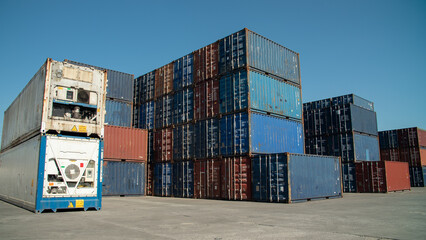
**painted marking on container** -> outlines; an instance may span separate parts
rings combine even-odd
[[[69,202],[68,208],[74,208],[74,204],[73,206],[72,202]]]
[[[84,163],[80,163],[80,166],[81,168],[84,167]]]
[[[53,186],[55,184],[53,183],[49,183],[49,186]]]
[[[62,87],[58,87],[58,89],[62,90],[64,88]]]
[[[77,131],[77,129],[75,125],[74,125],[72,129],[70,130],[73,131]]]
[[[61,168],[65,168],[65,166],[61,166]]]
[[[78,131],[81,132],[87,132],[87,130],[86,126],[81,125],[79,126],[78,127]]]
[[[76,200],[76,206],[74,207],[79,208],[84,208],[84,200]]]

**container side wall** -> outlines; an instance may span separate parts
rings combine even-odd
[[[108,196],[127,195],[145,195],[145,163],[124,162],[108,161],[104,161],[103,166],[103,182],[102,195]]]
[[[385,163],[386,171],[387,191],[393,191],[410,190],[410,179],[409,168],[408,163],[400,162],[394,162],[386,161]]]
[[[174,70],[173,87],[174,91],[177,91],[182,89],[193,84],[193,54],[189,54],[175,61],[174,62]]]
[[[356,173],[355,164],[353,163],[342,163],[342,171],[343,191],[346,192],[356,192]]]
[[[351,116],[352,128],[353,131],[369,134],[377,136],[378,135],[377,128],[377,120],[376,113],[354,105],[350,105]]]
[[[356,161],[380,161],[379,150],[379,145],[378,138],[354,133],[353,137],[354,135],[355,152],[356,156]]]
[[[236,72],[235,72],[225,76],[221,77],[220,82],[219,90],[220,104],[220,113],[227,113],[237,111],[248,107],[248,91],[247,70],[241,70]]]
[[[148,160],[147,152],[148,142],[148,131],[146,130],[132,128],[112,126],[105,126],[104,149],[104,159],[121,159],[125,160],[146,161]]]
[[[247,31],[243,30],[238,32],[219,40],[219,73],[222,74],[232,71],[239,68],[247,66],[247,59],[246,32]]]
[[[218,73],[218,68],[219,70],[218,63],[219,58],[218,55],[218,42],[214,43],[193,52],[194,58],[194,82],[196,83],[217,77]]]
[[[110,100],[106,99],[106,107],[105,124],[126,127],[131,127],[132,125],[132,104],[129,102],[125,102]]]

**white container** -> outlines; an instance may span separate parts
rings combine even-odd
[[[52,132],[59,133],[77,133],[81,135],[102,137],[105,111],[105,103],[107,79],[106,72],[92,68],[74,65],[66,62],[59,62],[48,58],[47,60],[5,112],[4,117],[2,140],[1,146],[3,151],[16,145],[40,133]]]

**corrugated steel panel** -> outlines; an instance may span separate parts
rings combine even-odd
[[[297,119],[301,119],[302,117],[301,89],[300,88],[281,81],[279,81],[265,75],[252,71],[249,72],[250,92],[250,108],[265,112],[289,117]]]
[[[380,161],[379,152],[379,145],[378,138],[354,133],[353,135],[354,139],[355,149],[355,156],[356,161]]]
[[[209,119],[207,120],[203,120],[195,123],[194,128],[194,157],[198,159],[211,158],[215,157],[219,155],[219,119]]]
[[[104,68],[83,63],[70,60],[63,60],[76,65],[88,67],[92,67],[99,70],[107,70],[107,81],[108,79],[107,88],[107,97],[109,98],[118,99],[130,102],[134,102],[133,101],[134,75],[109,69]]]
[[[305,138],[305,146],[306,152],[307,154],[322,155],[331,155],[332,151],[331,150],[331,143],[329,143],[329,137],[327,136],[319,136],[315,137]]]
[[[420,150],[420,154],[421,164],[422,166],[426,166],[426,147],[421,147]]]
[[[193,140],[194,130],[194,126],[191,122],[191,124],[187,124],[179,126],[173,129],[173,160],[176,161],[188,160],[193,158],[194,152],[194,145]]]
[[[155,96],[155,70],[151,72],[150,72],[135,79],[134,95],[136,104],[141,104],[146,102],[154,98]]]
[[[221,194],[222,198],[228,200],[251,200],[251,161],[249,157],[232,157],[228,158],[223,158],[223,165],[221,175],[222,175]]]
[[[228,36],[220,40],[219,41],[219,73],[222,74],[232,71],[239,68],[247,66],[247,57],[246,34],[246,30],[242,30],[238,32]]]
[[[155,97],[157,98],[163,95],[168,94],[173,91],[173,78],[174,64],[173,62],[159,68],[155,71]]]
[[[176,197],[192,198],[194,195],[194,163],[191,161],[184,161],[186,162],[181,162],[173,163],[173,196]]]
[[[132,125],[132,110],[133,108],[131,103],[130,102],[126,102],[110,100],[107,99],[105,104],[106,108],[105,120],[105,124],[126,127],[131,127]]]
[[[194,119],[199,120],[207,118],[216,117],[219,112],[219,81],[215,79],[211,79],[203,82],[195,86],[194,91]]]
[[[314,110],[308,110],[304,111],[303,116],[305,133],[305,137],[308,138],[320,136],[330,134],[332,129],[331,120],[332,114],[331,107],[327,107],[329,108],[325,108]]]
[[[385,163],[384,161],[386,171],[387,189],[388,192],[393,191],[410,190],[410,182],[409,167],[407,163],[401,162],[394,162],[386,161]]]
[[[158,98],[155,103],[155,127],[158,128],[162,128],[170,126],[172,124],[173,116],[173,95],[166,95]]]
[[[170,127],[165,129],[157,130],[155,133],[155,142],[154,146],[155,154],[155,162],[165,162],[172,161],[173,154],[173,131]]]
[[[187,122],[193,120],[194,114],[194,97],[193,90],[192,88],[188,88],[181,91],[176,92],[173,97],[173,104],[174,108],[173,113],[173,123],[176,124],[186,123]]]
[[[125,127],[111,126],[106,125],[104,131],[105,131],[104,142],[104,159],[120,159],[142,161],[147,161],[147,140],[148,131],[147,130],[132,128]]]
[[[355,164],[356,170],[356,174],[357,192],[362,193],[387,193],[386,178],[386,173],[385,166],[384,162],[358,162]],[[407,173],[408,175],[408,170]]]
[[[377,136],[378,135],[377,126],[377,120],[376,113],[372,111],[350,104],[350,108],[351,124],[351,130],[359,132],[373,135]]]
[[[248,45],[247,47],[249,55],[248,59],[250,67],[252,67],[290,81],[300,85],[300,68],[299,55],[295,52],[284,47],[260,35],[249,30],[248,31]]]
[[[356,171],[355,164],[353,163],[342,163],[342,171],[343,191],[346,192],[356,192]]]
[[[220,101],[220,113],[224,113],[233,112],[238,110],[248,108],[248,97],[247,72],[246,70],[242,70],[222,77],[220,79],[219,95]]]
[[[154,162],[154,134],[152,130],[148,131],[148,141],[147,152],[148,150],[147,158],[150,163]]]
[[[138,112],[134,113],[138,115],[138,120],[137,118],[138,123],[137,127],[139,128],[148,129],[153,129],[154,127],[154,115],[155,103],[154,101],[150,101],[140,105],[138,109]]]
[[[207,160],[198,160],[194,162],[194,189],[195,187],[194,196],[195,198],[212,199],[221,199],[221,174],[223,165],[223,161],[218,159],[209,159]]]
[[[426,175],[426,167],[409,167],[410,175],[410,183],[411,187],[425,187],[425,182],[424,182]]]
[[[103,168],[103,176],[102,191],[102,195],[106,196],[123,195],[145,195],[145,163],[126,162],[118,161],[104,161]]]
[[[368,110],[374,111],[374,106],[373,102],[370,101],[360,97],[354,94],[346,94],[348,95],[344,95],[336,97],[325,99],[304,103],[304,107],[303,105],[304,110],[312,110],[331,107],[332,106],[342,105],[353,104],[360,107],[364,108]]]
[[[418,128],[417,129],[419,142],[419,146],[424,147],[426,147],[426,131],[422,129]]]
[[[172,194],[172,164],[170,163],[157,163],[155,164],[154,165],[154,177],[153,181],[154,185],[154,195],[157,196],[171,196]]]
[[[382,149],[389,149],[398,148],[399,146],[398,141],[398,137],[397,130],[387,130],[389,131],[384,131],[378,132],[379,137],[380,147]]]
[[[153,181],[154,169],[154,165],[151,163],[147,163],[146,167],[147,167],[146,175],[147,173],[146,182],[146,195],[149,196],[153,196]]]
[[[400,161],[404,162],[408,162],[409,166],[412,167],[420,167],[422,166],[422,162],[420,148],[418,147],[412,147],[408,148],[400,148],[399,151],[399,155]]]
[[[189,54],[179,59],[174,61],[174,70],[173,87],[174,91],[176,91],[180,90],[185,87],[189,86],[193,84],[193,54]]]
[[[194,82],[197,83],[205,80],[210,79],[217,77],[218,73],[218,42],[214,43],[193,52],[194,60]]]
[[[220,155],[233,155],[244,154],[249,152],[249,121],[247,113],[239,113],[231,115],[223,116],[220,120]]]
[[[281,202],[288,202],[314,199],[317,198],[342,197],[341,167],[339,158],[332,157],[298,154],[279,153],[281,154],[267,154],[257,155],[252,158],[253,199],[258,201]]]
[[[381,161],[400,161],[399,152],[399,150],[397,149],[380,149],[380,157]]]

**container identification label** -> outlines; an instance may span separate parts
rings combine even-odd
[[[81,132],[87,132],[87,130],[86,126],[81,125],[79,126],[78,127],[78,131]]]

